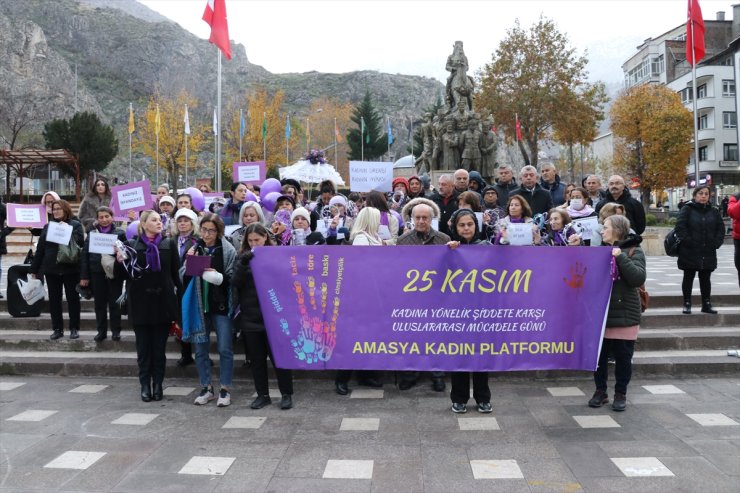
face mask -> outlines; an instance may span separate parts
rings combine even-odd
[[[571,207],[575,210],[579,210],[583,209],[584,205],[583,200],[581,199],[571,199],[570,203]]]

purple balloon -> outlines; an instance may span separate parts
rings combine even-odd
[[[259,202],[258,197],[251,191],[249,190],[246,192],[245,201],[248,201]]]
[[[138,235],[138,232],[139,220],[137,220],[130,223],[127,227],[126,232],[126,236],[128,240],[132,240],[134,236]]]
[[[400,213],[398,211],[394,210],[390,210],[390,213],[395,216],[398,221],[399,227],[399,229],[403,230],[405,224]]]
[[[260,188],[260,192],[261,196],[266,196],[272,192],[276,192],[280,193],[282,187],[278,179],[272,178],[267,178],[263,183]]]
[[[281,194],[278,192],[271,192],[266,195],[262,197],[261,203],[262,207],[269,211],[273,211],[277,202],[277,201]]]
[[[202,212],[205,208],[205,200],[203,195],[201,191],[194,187],[189,187],[183,192],[191,196],[192,206],[197,210]]]

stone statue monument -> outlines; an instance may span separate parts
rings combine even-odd
[[[457,105],[460,100],[464,100],[469,110],[473,110],[472,100],[472,96],[474,89],[474,82],[472,78],[467,75],[468,65],[468,61],[463,49],[463,45],[462,41],[456,41],[453,48],[453,53],[448,57],[446,65],[446,70],[450,72],[446,86],[446,102],[449,107],[453,107]]]

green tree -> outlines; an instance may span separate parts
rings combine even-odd
[[[66,149],[77,157],[80,170],[80,177],[84,177],[93,171],[99,171],[105,168],[118,153],[118,142],[114,135],[112,126],[103,124],[96,114],[88,112],[76,113],[71,119],[56,119],[49,122],[44,126],[43,134],[47,149]],[[76,191],[78,198],[80,193],[80,182],[77,180]],[[70,174],[74,176],[73,170],[65,170]]]
[[[559,31],[553,21],[542,17],[528,30],[524,30],[517,21],[492,56],[492,60],[478,73],[479,87],[476,97],[476,104],[492,114],[498,127],[506,130],[507,140],[512,141],[516,138],[515,122],[518,115],[523,140],[518,141],[518,146],[526,164],[537,166],[538,146],[541,139],[549,137],[549,133],[561,123],[567,125],[567,116],[571,109],[560,100],[565,95],[576,95],[583,100],[585,106],[596,108],[600,107],[599,90],[594,91],[586,81],[587,74],[585,70],[587,59],[583,56],[577,56],[574,48],[570,47],[567,36]],[[595,126],[597,122],[595,118],[588,125]],[[598,112],[591,112],[591,116],[595,117]]]
[[[661,85],[645,84],[628,89],[616,100],[610,111],[612,132],[616,140],[614,159],[615,167],[638,179],[642,190],[642,203],[645,208],[649,207],[651,191],[682,185],[686,177],[686,165],[689,159],[693,134],[693,121],[691,112],[684,107],[677,93]]]
[[[384,155],[388,151],[387,134],[383,132],[384,126],[384,121],[375,108],[371,100],[371,94],[367,92],[362,101],[354,110],[350,120],[356,124],[357,128],[350,129],[347,133],[347,142],[350,148],[349,157],[350,160],[360,160],[364,155],[364,159],[371,160],[376,159]],[[362,132],[362,120],[364,120],[364,135]]]

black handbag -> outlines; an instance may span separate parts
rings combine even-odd
[[[664,240],[664,248],[666,255],[673,257],[677,257],[679,253],[679,249],[681,241],[676,233],[675,229],[668,232]]]

